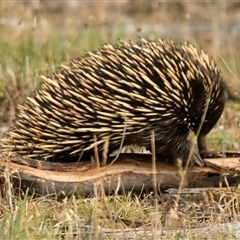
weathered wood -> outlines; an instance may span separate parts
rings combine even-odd
[[[34,160],[12,155],[0,155],[0,174],[2,175],[0,182],[4,183],[3,173],[7,167],[14,187],[24,190],[28,188],[33,192],[40,195],[54,194],[55,195],[67,195],[75,191],[81,192],[79,193],[85,196],[95,194],[102,186],[106,193],[114,192],[128,191],[132,190],[136,192],[153,189],[153,176],[156,174],[158,189],[178,188],[180,180],[179,169],[172,164],[157,161],[155,174],[152,169],[151,155],[143,154],[122,154],[116,162],[97,168],[90,161],[86,161],[78,163],[59,163]],[[218,187],[220,182],[224,186],[228,185],[235,186],[240,183],[240,170],[239,153],[234,153],[235,158],[227,158],[205,159],[206,166],[202,167],[193,166],[188,169],[185,175],[184,180],[183,187]]]

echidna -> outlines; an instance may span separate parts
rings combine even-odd
[[[50,77],[42,77],[41,85],[32,98],[28,97],[24,105],[19,107],[20,112],[16,119],[16,126],[8,132],[1,142],[1,151],[13,151],[26,157],[53,161],[69,161],[82,154],[92,152],[94,145],[94,137],[100,151],[105,143],[109,139],[109,150],[118,149],[123,136],[125,145],[134,143],[151,149],[151,130],[155,131],[155,140],[156,152],[169,159],[175,160],[179,158],[185,163],[190,151],[190,142],[187,137],[191,131],[196,134],[203,118],[203,123],[198,135],[198,147],[201,153],[206,151],[206,136],[218,121],[224,109],[225,97],[224,84],[219,70],[206,53],[199,51],[189,43],[179,43],[167,42],[162,40],[150,41],[141,38],[135,42],[122,42],[117,45],[105,45],[96,51],[86,53],[82,58],[70,61],[68,65],[61,65],[61,70]],[[192,158],[195,163],[203,164],[198,150]]]

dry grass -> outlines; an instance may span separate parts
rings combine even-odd
[[[112,43],[117,42],[119,38],[124,39],[136,39],[139,35],[152,39],[158,37],[177,39],[185,39],[201,47],[212,55],[222,70],[227,83],[232,89],[234,93],[240,95],[239,86],[240,67],[239,50],[239,16],[234,9],[239,8],[238,3],[228,3],[228,1],[199,3],[174,3],[168,4],[152,2],[148,3],[131,1],[121,2],[93,2],[72,7],[64,6],[62,1],[60,7],[56,9],[41,4],[39,9],[35,6],[31,8],[14,1],[1,1],[0,6],[0,57],[0,117],[1,131],[5,130],[5,126],[12,125],[16,111],[16,105],[23,102],[26,95],[31,94],[38,84],[40,74],[49,75],[58,68],[59,63],[82,55],[85,51],[95,49],[105,42]],[[148,235],[147,231],[159,229],[163,226],[170,228],[213,226],[217,223],[239,221],[240,212],[239,207],[239,192],[221,195],[221,191],[215,196],[208,192],[200,198],[193,198],[187,194],[177,205],[172,195],[163,194],[156,200],[152,193],[139,195],[128,193],[122,195],[100,196],[87,199],[83,199],[79,196],[69,197],[60,202],[48,197],[34,198],[26,193],[19,197],[3,189],[0,198],[0,235],[7,239],[130,239],[129,232],[134,234],[134,226]],[[228,103],[221,120],[209,136],[209,146],[213,149],[239,149],[240,132],[239,127],[239,104]],[[226,235],[216,235],[216,239],[235,239],[226,230]],[[165,239],[180,239],[180,235],[175,233]],[[122,238],[117,234],[128,230]],[[188,239],[195,238],[189,233]],[[135,239],[148,239],[139,236]],[[155,235],[155,239],[161,238]]]

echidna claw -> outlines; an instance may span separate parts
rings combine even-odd
[[[193,160],[194,162],[195,163],[199,166],[202,167],[204,166],[204,162],[202,158],[198,159],[200,158],[196,158]]]
[[[194,165],[195,164],[201,167],[205,166],[204,165],[204,161],[201,157],[199,153],[195,153],[192,158],[191,165]]]

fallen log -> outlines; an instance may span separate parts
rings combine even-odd
[[[99,189],[103,189],[107,194],[115,192],[129,191],[140,192],[144,190],[153,191],[153,180],[156,175],[157,186],[157,190],[163,190],[171,188],[178,188],[181,178],[180,169],[171,163],[161,162],[157,157],[156,168],[156,172],[153,172],[151,155],[147,154],[121,154],[115,163],[105,165],[107,166],[96,167],[94,163],[90,161],[84,161],[77,163],[69,163],[51,162],[28,159],[23,157],[12,155],[0,154],[0,183],[4,185],[6,175],[4,172],[8,171],[14,189],[20,189],[24,191],[28,189],[38,195],[48,195],[65,196],[75,192],[79,193],[83,196],[96,195]],[[184,176],[182,187],[187,188],[217,187],[221,186],[237,186],[240,182],[240,153],[232,152],[229,151],[226,158],[210,158],[204,160],[206,164],[204,167],[193,166],[188,168]]]

